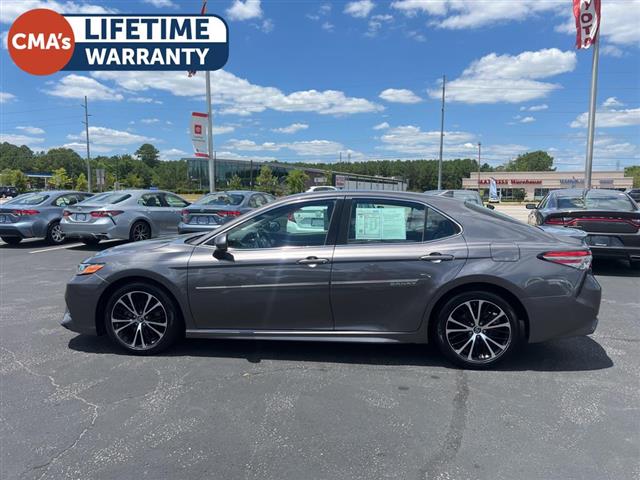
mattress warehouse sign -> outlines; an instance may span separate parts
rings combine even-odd
[[[9,53],[18,67],[29,73],[37,75],[48,75],[58,71],[117,70],[141,71],[150,70],[212,71],[222,68],[227,61],[229,52],[228,29],[223,19],[215,15],[62,15],[47,9],[35,9],[27,12],[17,18],[9,30],[8,39]]]

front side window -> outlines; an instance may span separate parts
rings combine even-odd
[[[351,244],[419,242],[423,242],[426,209],[424,205],[410,202],[363,199],[357,199],[352,202],[349,233],[347,241]]]
[[[187,206],[188,204],[181,198],[175,195],[166,193],[164,196],[165,200],[170,207],[178,208],[182,208]]]
[[[322,246],[326,244],[330,224],[335,206],[335,200],[326,201],[310,202],[284,206],[264,212],[231,229],[227,234],[229,248],[240,249],[275,248],[295,246],[299,247]]]

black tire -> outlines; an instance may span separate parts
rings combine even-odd
[[[65,242],[65,235],[60,226],[59,221],[54,221],[48,227],[45,239],[48,244],[53,245],[59,245]]]
[[[151,238],[151,227],[146,221],[140,220],[136,222],[135,221],[130,230],[129,240],[133,242],[146,240]]]
[[[86,245],[89,246],[96,246],[100,243],[100,239],[96,238],[82,238],[80,241]]]
[[[0,237],[2,240],[4,242],[10,245],[18,245],[22,240],[22,238],[20,237]]]
[[[181,336],[184,329],[182,321],[175,303],[162,289],[151,284],[140,282],[136,282],[124,286],[116,290],[107,301],[103,320],[106,332],[115,345],[131,354],[140,355],[151,355],[161,352],[176,342]],[[145,307],[149,309],[147,315],[142,315]],[[161,308],[154,305],[155,300],[161,304]],[[149,296],[153,298],[152,302],[146,303]],[[138,317],[134,318],[132,305]],[[164,322],[166,326],[160,326]]]
[[[513,307],[502,297],[493,293],[479,290],[458,294],[447,301],[437,314],[436,333],[436,343],[443,354],[453,363],[464,368],[473,369],[489,368],[502,361],[516,350],[521,342],[522,328]],[[478,323],[474,320],[479,317]]]

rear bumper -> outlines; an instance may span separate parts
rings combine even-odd
[[[210,224],[206,225],[199,225],[191,224],[180,222],[178,226],[178,234],[191,233],[196,233],[207,232],[212,231],[220,227],[221,225]]]
[[[103,240],[108,239],[121,239],[125,240],[129,238],[129,231],[128,226],[122,226],[115,224],[108,218],[105,222],[87,223],[79,223],[69,222],[65,220],[61,221],[60,225],[67,238],[86,238]]]
[[[577,295],[570,297],[565,296],[528,298],[523,300],[529,316],[529,343],[535,343],[557,338],[593,334],[598,324],[598,317],[601,299],[601,287],[591,273],[588,273]]]
[[[34,224],[31,222],[17,222],[15,223],[4,223],[0,224],[0,236],[11,237],[27,238],[31,238],[36,237],[34,230]]]
[[[604,247],[590,246],[593,256],[597,258],[622,258],[627,259],[640,260],[640,247]]]

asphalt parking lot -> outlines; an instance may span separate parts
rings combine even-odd
[[[129,357],[114,349],[105,339],[80,336],[58,326],[64,310],[64,286],[78,262],[111,243],[92,248],[76,244],[50,248],[40,241],[27,241],[14,248],[0,243],[0,391],[1,479],[378,479],[506,479],[531,478],[558,479],[640,479],[640,269],[631,270],[625,262],[599,261],[593,267],[604,292],[599,327],[594,336],[565,339],[529,346],[497,371],[460,371],[447,364],[434,349],[425,346],[188,340],[159,357]]]

